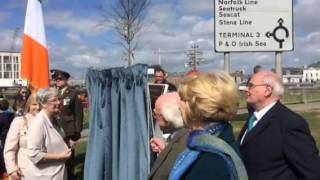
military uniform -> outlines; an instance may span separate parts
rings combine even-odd
[[[79,97],[77,90],[69,86],[68,86],[64,88],[66,89],[62,89],[62,92],[58,97],[60,101],[60,110],[58,118],[58,121],[65,133],[67,139],[72,139],[70,140],[76,141],[81,137],[80,134],[82,130],[83,124],[83,108],[82,103]]]

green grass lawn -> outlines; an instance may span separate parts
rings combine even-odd
[[[86,151],[87,143],[85,140],[85,142],[81,142],[78,144],[77,145],[75,151],[75,165],[76,163],[75,170],[75,174],[77,178],[77,180],[83,180],[84,164]]]

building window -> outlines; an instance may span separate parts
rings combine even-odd
[[[11,63],[11,58],[10,60],[9,56],[4,56],[3,59],[3,63]]]
[[[19,63],[19,59],[18,56],[15,56],[14,59],[14,63]]]
[[[4,78],[8,79],[11,78],[12,78],[11,73],[7,72],[4,72]]]
[[[14,73],[14,78],[17,78],[15,79],[19,78],[19,73],[17,72]]]

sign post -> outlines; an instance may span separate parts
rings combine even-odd
[[[293,20],[292,16],[293,12],[293,0],[215,0],[215,51],[218,52],[273,52],[271,51],[278,52],[289,51],[293,50]]]

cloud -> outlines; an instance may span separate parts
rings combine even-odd
[[[81,40],[81,36],[77,33],[72,32],[68,32],[66,35],[66,36],[68,39],[69,40],[72,42],[80,42]]]
[[[320,24],[316,22],[320,22],[320,16],[316,15],[320,8],[320,5],[319,0],[299,0],[294,8],[294,20],[295,30],[296,30],[298,34],[304,34],[320,30]]]
[[[179,25],[184,26],[188,26],[193,25],[197,23],[202,20],[202,18],[198,16],[183,16],[179,19],[178,23]]]
[[[194,0],[179,0],[178,3],[178,9],[185,13],[190,13],[194,14],[206,12],[213,12],[214,6],[214,0],[201,0],[201,2]]]
[[[21,35],[22,32],[20,31],[15,40],[14,38],[13,40],[14,30],[8,29],[1,29],[0,34],[0,51],[11,51],[13,47],[14,48],[13,50],[15,51],[20,50],[22,43],[21,38],[19,37],[23,37]]]
[[[146,17],[146,22],[150,24],[154,25],[162,29],[170,28],[171,27],[175,26],[176,20],[176,14],[171,4],[159,4],[161,5],[152,6],[148,11],[148,13]]]
[[[192,29],[192,34],[197,35],[212,35],[213,38],[214,30],[214,19],[212,18],[208,20],[202,20],[196,23]]]
[[[179,8],[170,1],[160,1],[161,4],[157,4],[148,9],[144,28],[138,37],[139,47],[135,52],[135,63],[157,64],[160,56],[162,65],[168,72],[180,72],[190,70],[183,65],[190,59],[185,53],[194,42],[199,46],[199,50],[204,51],[202,57],[208,61],[198,68],[203,71],[224,70],[223,53],[215,53],[213,45],[214,22],[213,15],[213,5],[214,1],[205,0],[200,2],[192,0],[178,0]],[[66,68],[74,74],[84,74],[86,68],[91,67],[107,68],[121,66],[126,66],[127,62],[123,60],[126,56],[121,46],[112,44],[104,45],[98,43],[101,38],[110,38],[107,32],[109,27],[100,31],[93,28],[100,19],[98,16],[91,15],[85,16],[76,16],[70,11],[53,11],[46,17],[50,27],[67,30],[65,42],[62,44],[50,44],[50,55],[53,60],[52,66]],[[291,52],[283,52],[284,59],[283,66],[299,66],[312,63],[320,59],[320,32],[319,34],[320,25],[316,23],[320,20],[315,14],[320,8],[320,3],[316,0],[301,0],[296,3],[294,14],[295,38],[295,50]],[[252,74],[252,69],[255,65],[260,64],[266,69],[272,69],[275,65],[275,57],[274,52],[257,52],[255,53],[231,53],[231,71],[239,70],[243,70],[248,74]],[[160,48],[162,52],[160,55],[155,52]],[[210,13],[212,16],[205,16],[204,13]],[[3,33],[0,31],[0,40]]]
[[[82,67],[80,68],[87,67],[92,67],[96,66],[100,63],[101,59],[100,58],[95,56],[91,54],[76,54],[65,58],[65,62],[72,65],[72,66],[77,67]]]
[[[45,22],[49,27],[53,27],[59,29],[63,29],[74,32],[80,33],[91,36],[95,36],[100,35],[109,30],[110,27],[106,24],[103,26],[100,25],[102,19],[98,16],[93,15],[83,16],[76,16],[70,11],[51,11],[45,14]]]

